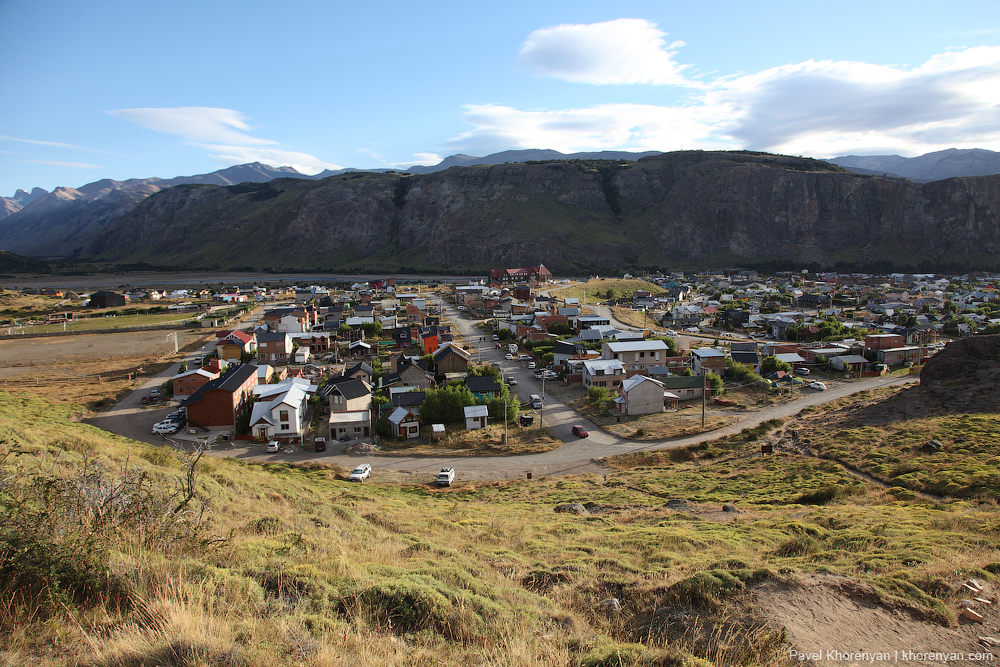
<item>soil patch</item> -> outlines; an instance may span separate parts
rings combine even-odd
[[[993,658],[986,656],[978,660],[969,658],[991,651],[977,643],[977,635],[990,634],[984,625],[961,622],[957,628],[948,628],[920,619],[904,608],[891,608],[881,603],[874,589],[854,578],[839,575],[814,573],[768,580],[753,591],[754,606],[764,614],[775,628],[784,628],[790,647],[789,658],[805,665],[893,664],[917,667],[952,664],[973,665],[995,665],[1000,656]],[[963,654],[963,659],[947,659],[948,655]],[[994,610],[991,626],[996,627],[996,614]]]

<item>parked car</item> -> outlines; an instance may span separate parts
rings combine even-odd
[[[552,380],[558,378],[558,374],[553,371],[547,370],[543,370],[541,376],[542,379],[548,380]]]
[[[266,453],[278,453],[280,450],[280,444],[277,440],[272,440],[267,443],[266,448]]]
[[[442,468],[437,477],[436,483],[440,486],[451,486],[455,478],[455,472],[453,468],[449,467]]]
[[[348,481],[362,482],[371,477],[372,467],[368,464],[362,464],[355,468],[349,476]]]
[[[152,434],[169,435],[175,434],[180,428],[177,424],[155,424],[152,429]]]
[[[521,361],[529,361],[532,359],[531,355],[523,354],[518,356],[518,360]]]
[[[516,378],[512,377],[508,377],[505,382],[510,386],[516,386],[517,382]]]
[[[527,366],[528,369],[532,369],[536,368],[536,363],[533,361],[529,361],[528,365]]]
[[[342,442],[349,442],[351,438],[350,437],[349,435],[345,433],[339,437],[339,441]]]
[[[492,340],[495,341],[499,341],[499,337],[497,334],[493,334],[492,336]]]
[[[798,375],[807,376],[811,373],[810,369],[806,368],[796,368],[794,372]]]
[[[505,359],[508,360],[513,360],[514,358],[513,354],[509,353],[505,354]]]
[[[146,405],[157,402],[158,398],[151,395],[146,395],[141,398],[141,404]]]
[[[815,381],[808,384],[809,387],[815,390],[823,391],[827,389],[826,385],[823,382]]]
[[[323,452],[327,449],[325,437],[317,437],[314,441],[314,452]]]
[[[544,371],[540,369],[534,372],[533,376],[537,379],[541,379],[543,375]]]
[[[160,396],[160,390],[158,389],[154,389],[150,390],[150,395],[157,398],[157,400]]]
[[[589,431],[585,429],[579,425],[574,425],[571,430],[573,434],[580,438],[584,438],[589,436]]]

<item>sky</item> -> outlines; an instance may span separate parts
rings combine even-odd
[[[168,3],[109,0],[0,0],[0,196],[12,197],[16,189],[75,187],[98,180],[192,175],[256,161],[312,174],[342,167],[403,169],[416,164],[431,165],[452,154],[482,156],[503,150],[537,148],[569,152],[611,150],[745,149],[825,158],[843,155],[897,154],[909,157],[953,147],[1000,150],[1000,4],[997,0],[937,2],[883,0],[859,2],[677,1],[508,0],[503,3],[306,0],[285,4],[255,0],[173,0]]]

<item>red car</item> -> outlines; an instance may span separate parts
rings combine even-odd
[[[158,398],[150,395],[141,397],[141,405],[147,405],[158,401]]]
[[[580,425],[574,425],[572,428],[572,433],[580,438],[584,438],[589,436],[589,432]]]

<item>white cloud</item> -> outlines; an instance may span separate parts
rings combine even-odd
[[[123,109],[107,112],[111,115],[123,118],[143,127],[164,133],[177,135],[188,141],[196,143],[216,143],[236,145],[264,145],[278,143],[271,140],[255,138],[245,133],[252,129],[244,120],[244,115],[231,109],[204,107],[177,107],[175,108],[145,108]]]
[[[531,33],[521,47],[519,58],[520,62],[540,75],[578,83],[601,84],[644,84],[700,86],[681,74],[686,65],[678,64],[674,59],[676,49],[684,45],[682,41],[669,44],[663,39],[667,34],[659,30],[655,24],[643,19],[630,19],[625,18],[594,24],[567,24],[540,29]]]
[[[71,144],[57,142],[38,140],[25,139],[1,135],[0,136],[0,140],[13,141],[53,147],[58,147],[89,151],[94,149],[89,149]]]
[[[635,104],[612,104],[589,108],[546,111],[525,111],[499,105],[468,105],[461,119],[473,125],[475,129],[458,136],[449,143],[450,148],[477,155],[509,149],[544,148],[567,152],[598,150],[668,150],[698,147],[712,134],[712,120],[706,115],[699,116],[686,107],[669,107]]]
[[[525,110],[497,104],[467,105],[461,119],[473,127],[445,144],[449,149],[479,155],[515,148],[550,148],[566,152],[594,150],[670,150],[690,148],[749,149],[824,157],[853,153],[893,153],[917,155],[950,147],[1000,149],[1000,47],[961,48],[933,56],[915,68],[847,61],[806,61],[699,83],[685,104],[657,106],[624,102],[584,108]],[[543,74],[584,83],[647,82],[661,84],[687,84],[655,25],[634,18],[584,26],[560,26],[534,32],[521,50],[521,60]],[[588,47],[596,47],[601,57],[591,57]],[[621,41],[631,35],[632,48]],[[647,53],[642,61],[634,54]]]
[[[341,167],[305,153],[284,150],[276,147],[277,141],[255,137],[247,133],[253,128],[246,122],[243,114],[232,109],[205,107],[177,107],[173,108],[141,108],[115,110],[108,113],[149,129],[179,136],[187,143],[207,149],[214,160],[227,165],[257,161],[274,166],[290,166],[305,174],[315,174],[327,169],[337,169]]]
[[[101,166],[88,163],[71,162],[61,161],[26,160],[22,160],[22,162],[51,166],[72,168],[93,169],[101,169]]]

